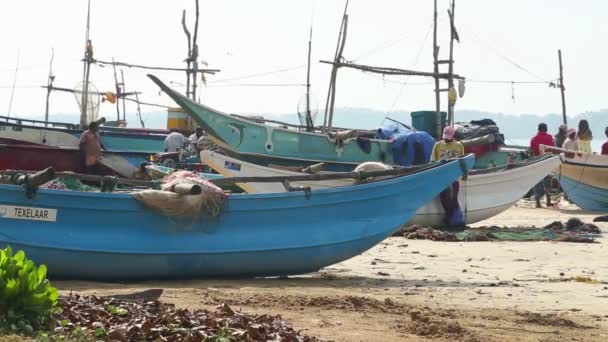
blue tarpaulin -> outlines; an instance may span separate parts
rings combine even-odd
[[[393,155],[393,159],[396,164],[403,166],[426,163],[430,162],[432,150],[435,143],[435,139],[427,133],[422,131],[411,130],[400,124],[395,122],[389,122],[377,130],[376,137],[378,139],[392,140],[391,145]]]

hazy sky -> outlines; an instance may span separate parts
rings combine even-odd
[[[513,96],[511,83],[479,83],[473,81],[547,81],[558,77],[557,48],[563,49],[568,111],[572,114],[606,108],[606,69],[608,25],[605,21],[608,5],[606,0],[458,0],[456,11],[456,23],[461,39],[455,50],[455,71],[468,79],[465,97],[458,100],[457,109],[474,109],[515,114],[561,112],[560,91],[543,84],[516,84]],[[300,86],[259,86],[281,84],[295,85],[305,83],[308,30],[313,21],[312,84],[320,104],[324,102],[331,67],[318,63],[318,59],[331,59],[334,53],[344,1],[229,0],[201,2],[199,42],[202,59],[222,72],[208,78],[208,86],[202,90],[202,102],[225,112],[240,113],[293,113],[305,88]],[[51,48],[55,50],[54,68],[56,86],[73,87],[82,77],[82,63],[86,10],[86,0],[25,1],[2,1],[0,5],[0,31],[2,35],[2,53],[0,57],[0,113],[8,111],[18,53],[20,66],[12,106],[12,115],[43,116],[45,91],[38,86],[46,84]],[[153,1],[135,0],[92,0],[91,33],[96,58],[150,65],[185,67],[186,41],[180,23],[182,10],[187,8],[189,25],[194,23],[194,0]],[[360,63],[432,71],[432,0],[351,0],[349,8],[349,29],[344,58]],[[336,106],[365,107],[389,111],[434,108],[431,79],[421,78],[383,77],[344,69],[338,75]],[[143,70],[125,69],[127,90],[143,91],[142,100],[164,104],[172,104],[145,75]],[[449,33],[447,14],[448,0],[439,0],[441,58],[447,58]],[[54,93],[51,99],[51,112],[79,112],[72,94]],[[112,69],[93,66],[91,80],[99,90],[113,90]],[[186,81],[182,73],[155,72],[161,79],[178,87]],[[101,114],[112,118],[115,108],[108,103],[101,106]],[[289,72],[268,73],[285,69]]]

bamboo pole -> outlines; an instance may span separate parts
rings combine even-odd
[[[567,124],[566,106],[565,99],[565,88],[563,78],[563,71],[562,58],[561,49],[559,49],[558,52],[559,64],[560,78],[559,80],[560,84],[561,98],[562,106],[563,124]]]
[[[49,114],[50,104],[50,96],[53,86],[53,84],[55,77],[53,74],[52,65],[53,67],[54,53],[54,49],[52,49],[51,59],[50,62],[49,69],[49,73],[47,81],[47,93],[46,97],[45,114],[45,127],[48,127]]]
[[[120,119],[120,109],[119,102],[118,98],[119,98],[122,92],[118,81],[116,70],[116,64],[114,64],[114,58],[112,58],[113,75],[114,75],[115,84],[116,98],[117,96],[116,103],[116,107],[117,121],[121,120]]]
[[[125,123],[126,125],[126,104],[125,99],[126,95],[124,95],[123,97],[122,95],[123,114],[123,120]],[[124,74],[122,68],[121,71],[121,79],[122,93],[125,94],[126,94],[126,87],[124,79]],[[117,102],[118,104],[118,100],[117,98]]]
[[[92,60],[92,43],[90,39],[90,5],[91,1],[88,0],[87,13],[86,27],[85,42],[85,49],[83,77],[83,90],[81,100],[81,111],[80,124],[81,128],[87,127],[88,90],[88,85],[90,74],[90,67]]]
[[[455,34],[454,20],[455,0],[451,0],[451,11],[448,11],[449,16],[450,20],[450,41],[448,67],[448,95],[448,112],[447,125],[453,124],[454,120],[454,108],[455,102],[450,101],[450,89],[454,88],[453,75],[453,65],[454,63],[453,58],[453,54]]]
[[[435,106],[436,114],[435,112],[436,129],[435,134],[438,140],[441,136],[442,131],[441,122],[440,85],[438,76],[434,76],[435,80]],[[433,49],[434,71],[435,75],[439,75],[439,63],[438,61],[439,47],[437,44],[437,0],[434,0],[433,28]]]
[[[335,90],[335,82],[337,71],[338,65],[333,65],[330,78],[330,82],[327,95],[324,116],[323,128],[328,128],[328,123],[330,103],[332,95]],[[339,32],[338,41],[336,47],[336,51],[334,57],[334,62],[339,62],[338,57],[341,44],[342,40],[343,30],[344,30],[346,14],[349,2],[348,0],[347,0],[345,4],[344,12]]]
[[[314,132],[314,126],[312,118],[311,110],[310,105],[310,90],[311,86],[310,81],[311,56],[312,31],[312,24],[311,24],[309,37],[308,48],[307,71],[306,94],[306,128],[308,132]]]

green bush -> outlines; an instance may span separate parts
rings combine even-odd
[[[47,269],[45,265],[36,266],[32,261],[27,259],[23,250],[13,254],[11,247],[0,251],[0,330],[8,330],[30,334],[35,330],[43,328],[48,321],[51,315],[58,307],[58,291],[50,283],[46,277]]]

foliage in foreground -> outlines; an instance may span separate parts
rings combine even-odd
[[[56,288],[52,287],[47,278],[47,269],[45,265],[36,266],[33,261],[27,259],[24,251],[19,251],[13,254],[12,249],[8,247],[0,251],[0,331],[16,332],[31,334],[38,329],[44,328],[49,321],[52,314],[58,310],[58,292]]]

